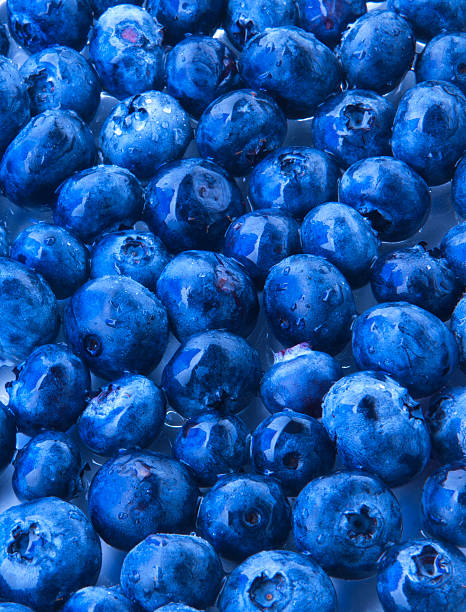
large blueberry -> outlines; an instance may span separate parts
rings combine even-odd
[[[181,3],[179,0],[148,0],[148,9],[152,14],[162,25],[166,42],[173,44],[184,38],[185,34],[212,34],[220,23],[223,16],[224,6],[224,0],[187,0]]]
[[[463,218],[466,218],[466,156],[461,159],[461,160],[456,167],[452,183],[452,198],[455,209],[458,215]]]
[[[464,222],[450,228],[450,229],[444,236],[441,242],[440,248],[451,269],[453,270],[462,285],[466,285],[466,220]]]
[[[388,545],[396,543],[401,539],[402,521],[400,506],[393,493],[375,476],[359,471],[342,471],[312,480],[299,494],[293,512],[293,524],[295,541],[298,550],[308,553],[332,576],[349,579],[361,579],[375,574],[378,559]]]
[[[425,47],[423,51],[418,58],[415,65],[416,81],[420,82],[428,80],[436,80],[449,81],[461,89],[466,95],[466,32],[459,32],[450,34],[441,34],[430,41]]]
[[[465,31],[466,27],[466,7],[463,0],[388,0],[388,8],[397,12],[404,17],[411,23],[417,38],[424,41],[428,41],[441,32],[458,32]]]
[[[26,85],[16,65],[10,60],[0,55],[0,155],[2,155],[9,144],[28,121],[30,117],[30,103]]]
[[[223,329],[246,337],[251,333],[256,323],[259,307],[256,291],[252,281],[242,266],[226,256],[208,251],[187,251],[177,255],[165,268],[157,282],[157,294],[167,310],[172,329],[178,339],[183,340],[193,334],[213,329]]]
[[[12,415],[7,408],[2,405],[0,407],[0,472],[7,467],[11,460],[16,449],[16,426]]]
[[[463,459],[466,455],[466,387],[447,387],[437,395],[433,397],[426,412],[426,418],[431,435],[432,448],[434,456],[443,464]]]
[[[258,162],[281,145],[285,137],[287,128],[286,120],[282,112],[274,100],[267,94],[246,89],[242,89],[225,94],[210,104],[204,112],[199,122],[196,138],[197,146],[202,157],[210,158],[225,168],[234,175],[242,175],[246,173]]]
[[[458,347],[461,368],[466,372],[466,296],[464,296],[459,302],[454,311],[451,320],[451,327],[456,339]]]
[[[119,587],[115,587],[107,588],[99,586],[97,587],[86,587],[74,593],[67,601],[61,612],[137,612],[136,605],[123,595]]]
[[[99,575],[101,564],[101,553],[100,542],[89,521],[80,509],[70,503],[54,498],[43,498],[12,507],[0,514],[0,597],[5,600],[9,599],[31,607],[38,612],[47,612],[57,607],[65,598],[78,589],[95,583]]]
[[[366,13],[366,4],[365,0],[298,0],[301,27],[308,31],[313,33],[317,38],[330,47],[335,46],[340,40],[341,36],[347,25],[353,22],[359,17]]]
[[[448,182],[452,177],[455,165],[466,149],[466,97],[459,88],[450,83],[442,81],[425,81],[408,90],[401,99],[393,124],[392,147],[394,156],[412,166],[431,186]]]

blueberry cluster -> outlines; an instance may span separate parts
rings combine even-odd
[[[390,0],[382,5],[358,0],[8,0],[0,35],[0,399],[0,492],[19,504],[0,503],[0,612],[298,612],[375,611],[377,597],[384,612],[466,612],[466,471],[466,0]],[[351,588],[339,581],[373,580]]]

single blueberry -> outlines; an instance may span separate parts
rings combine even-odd
[[[313,33],[316,37],[328,46],[333,47],[339,43],[342,34],[348,25],[367,12],[365,0],[298,0],[301,27],[308,31]]]
[[[165,268],[157,282],[157,294],[167,310],[172,329],[177,339],[184,340],[193,334],[213,329],[221,329],[247,337],[252,331],[256,323],[259,307],[256,291],[252,281],[244,268],[232,259],[217,253],[206,251],[187,251],[177,255]]]
[[[107,588],[99,586],[97,587],[86,587],[74,593],[68,600],[62,609],[62,612],[137,612],[136,604],[133,603],[120,592],[120,587],[116,588]]]
[[[181,3],[177,0],[148,0],[148,9],[155,19],[161,23],[163,27],[165,41],[172,44],[177,42],[184,38],[186,34],[213,34],[220,23],[222,19],[224,10],[224,0],[186,0]]]
[[[10,143],[11,143],[18,133],[30,119],[30,104],[27,87],[21,74],[15,64],[10,60],[0,55],[0,155],[2,155]]]
[[[401,510],[396,498],[380,479],[367,473],[358,471],[343,471],[318,478],[310,482],[299,494],[293,512],[293,526],[296,545],[299,550],[309,554],[332,576],[348,579],[359,579],[368,577],[376,573],[378,559],[387,546],[396,543],[401,539],[402,523]]]
[[[165,399],[159,388],[151,380],[140,375],[126,375],[99,389],[98,393],[89,401],[78,422],[78,429],[81,440],[91,451],[101,455],[111,456],[121,449],[130,449],[138,447],[145,448],[156,438],[162,428],[165,416]]]
[[[43,497],[57,497],[68,501],[80,494],[84,488],[82,479],[83,465],[78,445],[68,435],[58,431],[44,431],[31,439],[17,454],[14,461],[14,472],[12,478],[12,486],[17,497],[22,501],[28,501]]]
[[[222,168],[213,162],[197,158],[178,160],[161,166],[147,187],[146,194],[145,219],[152,231],[160,237],[171,252],[176,252],[192,249],[200,249],[221,250],[226,229],[232,220],[245,212],[245,208],[240,190],[232,177]]]
[[[431,80],[436,80],[449,81],[461,89],[466,95],[466,32],[460,32],[449,34],[441,34],[432,39],[424,48],[417,60],[415,65],[416,81],[419,82]]]
[[[452,198],[455,210],[460,217],[466,218],[466,155],[460,161],[456,167],[452,183]]]
[[[281,145],[285,137],[287,128],[286,120],[282,112],[274,100],[265,93],[257,92],[247,89],[242,89],[225,94],[210,104],[203,113],[199,122],[196,137],[197,146],[202,157],[212,159],[236,176],[245,174],[262,159]]]
[[[210,542],[218,553],[227,558],[240,561],[257,552],[276,548],[284,544],[290,530],[290,506],[277,480],[260,475],[249,475],[232,474],[221,477],[202,499],[199,508],[196,525],[198,532]]]
[[[461,368],[466,372],[466,296],[464,296],[459,302],[454,311],[451,320],[451,327],[457,342],[458,349]]]
[[[76,590],[95,583],[99,575],[101,564],[101,551],[100,542],[89,521],[82,511],[74,505],[50,496],[11,507],[0,514],[0,597],[4,600],[11,600],[31,607],[38,612],[48,612],[58,607],[66,597]]]
[[[449,231],[445,234],[441,242],[440,248],[451,269],[453,270],[462,285],[466,285],[466,221],[455,226],[451,227]]]
[[[466,387],[448,387],[432,398],[426,414],[426,418],[431,436],[433,455],[443,464],[449,463],[463,459],[466,455]]]
[[[144,0],[90,0],[92,8],[96,17],[100,16],[103,13],[110,8],[121,4],[125,4],[142,5]]]
[[[7,257],[9,256],[10,248],[6,227],[1,221],[0,224],[0,257]]]
[[[75,352],[82,357],[93,371],[103,377],[108,379],[120,376],[125,372],[148,373],[158,364],[165,350],[168,338],[168,324],[165,308],[154,294],[137,282],[126,276],[105,276],[88,282],[72,296],[66,307],[64,315],[64,326],[65,336]]]
[[[438,34],[445,32],[461,32],[466,30],[466,7],[462,0],[389,0],[388,5],[389,9],[397,12],[404,17],[411,23],[417,38],[423,41],[428,41]]]
[[[16,427],[15,422],[11,413],[7,408],[0,404],[0,472],[4,470],[10,463],[16,449]]]
[[[0,54],[6,56],[8,53],[10,45],[9,39],[8,37],[6,24],[1,24],[0,27]]]

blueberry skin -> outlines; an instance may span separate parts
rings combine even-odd
[[[466,558],[462,552],[450,544],[429,538],[427,539],[410,540],[389,548],[380,560],[377,581],[378,596],[385,612],[412,612],[419,610],[426,612],[457,612],[464,607],[464,586],[466,579]]]
[[[340,166],[345,168],[362,159],[373,156],[390,154],[391,129],[395,110],[391,103],[377,94],[366,90],[349,90],[340,94],[335,94],[317,108],[312,125],[312,137],[314,146],[333,155]]]
[[[91,483],[88,496],[89,516],[96,530],[105,542],[114,547],[124,550],[129,550],[151,533],[162,532],[186,532],[191,530],[193,524],[197,500],[199,492],[186,467],[176,460],[150,451],[134,451],[120,454],[109,460],[98,470]]]
[[[462,32],[450,34],[441,34],[432,39],[425,47],[423,51],[418,58],[415,65],[416,82],[420,82],[430,80],[436,80],[449,81],[461,89],[466,95],[466,33]]]
[[[322,257],[306,254],[287,257],[272,268],[266,280],[264,290],[264,306],[270,327],[279,341],[286,345],[308,342],[311,348],[333,354],[338,353],[349,340],[351,323],[355,313],[355,306],[350,287],[341,273],[329,262]]]
[[[59,318],[57,305],[55,297],[47,282],[41,276],[20,263],[6,258],[0,258],[0,358],[8,363],[17,363],[25,359],[37,346],[55,340],[59,327]]]
[[[18,498],[22,501],[28,501],[43,497],[57,497],[68,501],[80,494],[83,489],[82,473],[83,465],[78,445],[68,435],[61,432],[44,431],[31,439],[17,454],[14,461],[14,471],[12,479],[13,490]]]
[[[166,308],[173,333],[181,341],[194,334],[214,329],[222,329],[245,337],[251,333],[256,323],[259,307],[256,291],[251,279],[241,266],[232,259],[217,253],[206,251],[187,251],[177,255],[165,268],[157,283],[157,295]]]
[[[321,352],[313,351],[307,343],[302,343],[275,354],[274,365],[266,372],[261,381],[260,392],[263,403],[270,412],[274,413],[287,409],[306,414],[320,419],[322,399],[331,386],[342,376],[342,370],[340,364],[331,356]]]
[[[86,398],[91,385],[90,375],[85,363],[66,346],[62,344],[46,344],[36,349],[28,356],[27,360],[16,368],[16,380],[6,384],[9,397],[9,408],[14,414],[18,430],[30,436],[35,435],[43,429],[66,431],[75,423],[85,406]]]
[[[313,33],[316,37],[328,46],[333,47],[339,43],[342,34],[347,26],[366,13],[367,9],[365,0],[298,0],[298,4],[300,16],[300,26],[306,30]]]
[[[189,0],[181,5],[177,0],[148,0],[148,9],[157,20],[162,24],[164,32],[164,42],[171,44],[176,43],[184,38],[186,34],[213,34],[221,22],[224,10],[224,0]]]
[[[339,200],[355,208],[360,214],[369,219],[373,227],[378,233],[381,240],[391,242],[401,241],[411,236],[419,230],[429,215],[431,207],[431,196],[428,186],[422,178],[405,163],[391,157],[382,156],[363,159],[349,167],[343,175],[339,184]]]
[[[452,183],[452,198],[456,213],[462,218],[466,218],[466,155],[460,161],[456,167]]]
[[[445,81],[425,81],[417,85],[405,93],[400,101],[393,125],[392,142],[392,149],[395,157],[407,163],[425,179],[429,185],[443,184],[452,178],[456,162],[463,154],[466,147],[466,97],[458,87]]]
[[[249,197],[254,209],[272,208],[281,210],[301,219],[313,207],[322,203],[336,198],[339,173],[338,167],[333,157],[314,148],[299,147],[279,148],[256,165],[251,174],[249,184]]]
[[[433,454],[442,464],[454,462],[466,458],[466,387],[448,387],[432,398],[426,414],[426,419],[430,430]]]
[[[189,467],[194,476],[201,486],[213,486],[219,476],[239,471],[241,467],[248,462],[250,433],[242,420],[232,415],[221,415],[213,412],[209,413],[204,412],[186,421],[175,439],[173,446],[173,454],[180,461]]]
[[[303,487],[311,480],[331,471],[335,462],[336,451],[322,424],[312,417],[286,409],[270,416],[260,423],[253,433],[251,441],[251,458],[253,469],[257,473],[272,477],[278,480],[282,486],[285,493],[290,496],[296,496]]]
[[[104,90],[119,99],[150,90],[163,89],[165,77],[164,62],[164,52],[161,45],[163,37],[162,28],[148,12],[139,7],[128,4],[122,4],[110,8],[103,13],[92,28],[89,40],[89,55],[100,77]]]
[[[444,236],[440,244],[440,248],[451,269],[452,269],[462,284],[466,286],[466,221],[464,222],[452,227]]]
[[[281,145],[286,135],[287,127],[286,120],[282,112],[274,100],[265,93],[257,92],[247,89],[242,89],[225,94],[210,104],[201,116],[198,126],[196,137],[197,146],[202,157],[212,159],[234,175],[239,176],[243,175],[250,171],[254,165]]]
[[[107,233],[93,245],[90,275],[92,279],[108,275],[121,275],[130,277],[155,293],[157,280],[170,259],[168,252],[160,239],[150,232],[140,232],[132,230]]]
[[[88,61],[79,53],[73,49],[57,45],[45,49],[29,57],[21,67],[20,72],[25,81],[31,103],[31,114],[35,115],[48,110],[71,110],[76,112],[85,122],[92,121],[100,102],[101,86],[98,75]]]
[[[150,179],[160,165],[182,157],[192,138],[192,129],[188,115],[177,101],[168,94],[157,91],[149,91],[124,100],[116,106],[107,118],[102,127],[99,138],[99,146],[105,162],[126,168],[132,172],[140,179]]]
[[[378,302],[388,302],[405,301],[424,308],[443,320],[449,319],[462,291],[462,286],[445,259],[436,253],[427,251],[423,243],[415,246],[397,250],[379,258],[371,269],[371,285],[373,293]]]
[[[0,514],[0,598],[9,599],[31,607],[38,612],[45,612],[55,608],[69,595],[76,590],[95,583],[99,575],[101,564],[101,551],[100,542],[89,521],[80,509],[69,503],[52,497],[48,497],[14,506]]]
[[[340,270],[352,286],[357,288],[366,284],[369,279],[371,266],[377,257],[379,244],[377,236],[369,222],[354,209],[347,205],[334,202],[329,202],[312,209],[306,216],[301,227],[301,239],[303,252],[308,253],[326,258]]]
[[[100,455],[111,456],[121,449],[145,448],[156,438],[162,428],[165,416],[165,399],[163,394],[157,386],[149,379],[140,375],[126,375],[99,389],[98,393],[89,401],[78,422],[78,430],[81,441],[92,451]]]
[[[190,249],[200,249],[221,250],[226,230],[231,220],[244,213],[245,209],[241,193],[235,181],[225,170],[213,162],[197,158],[190,158],[162,165],[146,188],[145,220],[154,233],[160,237],[171,252],[178,252]]]
[[[346,579],[360,579],[368,577],[376,573],[378,559],[388,545],[396,543],[401,539],[402,523],[401,511],[397,499],[379,478],[364,472],[356,471],[343,471],[318,478],[310,482],[301,492],[296,501],[293,512],[293,526],[296,545],[299,551],[307,552],[328,573],[333,576]]]
[[[392,90],[397,87],[412,65],[415,54],[415,39],[411,28],[408,22],[397,14],[391,11],[379,9],[365,14],[349,27],[343,35],[337,53],[350,87],[355,88],[368,89],[382,94]]]
[[[53,202],[54,193],[61,183],[75,172],[92,165],[97,154],[93,135],[87,126],[73,111],[57,110],[50,110],[35,116],[19,133],[7,148],[0,165],[0,180],[6,197],[20,206],[35,207]],[[26,158],[28,163],[23,163]]]
[[[376,474],[389,486],[399,486],[406,483],[423,470],[429,459],[431,447],[429,431],[419,404],[412,399],[407,390],[384,373],[365,371],[352,374],[337,381],[328,392],[323,401],[323,423],[331,439],[335,442],[338,454],[344,466],[350,469],[362,469]]]
[[[456,463],[443,466],[427,478],[423,488],[422,499],[423,530],[434,537],[447,541],[459,547],[466,547],[466,462]]]
[[[143,4],[143,0],[91,0],[91,5],[95,15],[97,17],[104,13],[108,8],[123,4],[130,4],[139,6]]]
[[[33,612],[31,608],[15,603],[0,603],[0,612]]]
[[[0,25],[0,54],[6,56],[8,53],[8,49],[9,51],[10,44],[7,33],[7,28],[5,24]]]
[[[128,371],[143,374],[150,372],[161,359],[168,341],[168,323],[165,309],[155,295],[136,281],[124,276],[105,276],[88,282],[72,296],[66,307],[64,315],[64,329],[67,340],[72,348],[89,366],[97,375],[109,379],[117,377]]]
[[[0,225],[0,257],[9,257],[10,247],[7,234],[5,224],[4,226],[1,222]]]
[[[466,8],[461,0],[388,0],[388,7],[389,9],[397,12],[408,20],[411,24],[417,39],[423,41],[429,41],[435,36],[443,32],[460,32],[466,30]]]
[[[178,99],[187,112],[197,119],[211,102],[220,96],[238,87],[241,81],[238,72],[237,62],[235,54],[221,41],[208,36],[190,36],[180,41],[169,53],[166,66],[167,90],[169,94]]]
[[[460,365],[462,370],[466,372],[466,296],[464,296],[457,305],[453,313],[451,320],[451,328],[454,334],[458,346]]]
[[[221,556],[237,561],[242,561],[247,557],[260,551],[273,549],[282,546],[289,535],[291,511],[287,500],[277,480],[260,475],[246,474],[248,475],[233,474],[221,477],[201,500],[197,517],[196,527],[201,536],[207,539]]]
[[[17,260],[43,276],[48,283],[58,299],[64,299],[72,295],[79,287],[85,283],[89,275],[89,258],[87,250],[81,242],[66,230],[59,226],[41,222],[29,226],[17,236],[11,247],[11,258]]]
[[[258,390],[261,368],[258,352],[241,337],[225,331],[212,330],[190,336],[178,349],[164,369],[162,377],[162,384],[171,406],[186,418],[195,417],[207,411],[216,410],[223,414],[234,414],[246,408],[256,395]]]
[[[309,117],[318,105],[339,88],[341,81],[341,69],[335,55],[312,34],[298,27],[283,26],[268,29],[254,37],[245,45],[239,60],[240,74],[249,87],[255,90],[264,90],[274,97],[287,117],[295,119]]]
[[[231,223],[225,236],[224,254],[235,259],[244,266],[250,275],[259,285],[263,285],[266,277],[272,267],[286,257],[301,252],[301,247],[298,223],[287,213],[279,209],[266,209],[247,213]]]
[[[7,147],[19,132],[30,119],[30,103],[26,85],[18,69],[14,63],[6,57],[0,56],[0,155],[2,155]]]
[[[120,578],[124,593],[132,600],[138,603],[144,611],[151,612],[164,604],[181,602],[201,608],[207,607],[214,602],[220,589],[223,572],[221,562],[212,546],[201,538],[191,535],[167,534],[155,534],[148,537],[127,554],[123,562]]]
[[[7,408],[2,405],[0,408],[0,472],[2,472],[10,463],[16,448],[16,426],[11,412],[7,410]]]
[[[92,23],[92,10],[88,0],[65,0],[57,2],[48,0],[7,0],[7,4],[9,31],[17,43],[31,53],[35,53],[55,44],[64,45],[79,51],[85,46],[89,30]]]
[[[157,608],[157,612],[198,612],[198,610],[186,605],[182,604],[172,603],[173,604],[168,604]]]
[[[54,211],[54,222],[62,226],[85,242],[91,242],[102,235],[106,231],[116,230],[123,226],[131,226],[141,217],[144,205],[144,193],[136,177],[126,169],[110,165],[100,165],[79,172],[69,178],[60,189]]]
[[[62,608],[62,612],[137,612],[136,605],[128,599],[120,592],[120,589],[99,587],[86,587],[74,593]]]

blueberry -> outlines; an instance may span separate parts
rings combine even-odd
[[[342,376],[342,369],[338,362],[331,356],[321,352],[313,351],[307,343],[302,343],[275,354],[274,359],[274,365],[267,371],[262,379],[260,390],[262,400],[266,408],[273,413],[289,408],[291,410],[303,413],[307,413],[317,418],[321,417],[321,405],[322,399],[333,383]]]
[[[182,108],[178,101],[167,94],[157,91],[149,91],[124,100],[116,106],[107,118],[100,131],[99,145],[105,161],[128,169],[139,178],[148,179],[154,175],[158,167],[162,164],[182,157],[192,138],[192,130],[188,114]]]
[[[66,431],[75,423],[85,406],[86,397],[91,385],[89,372],[84,362],[63,344],[48,344],[35,349],[16,370],[16,380],[6,384],[9,397],[9,408],[14,414],[19,431],[31,436],[43,429]]]
[[[30,52],[35,53],[55,44],[65,45],[79,51],[85,46],[89,29],[92,23],[92,10],[88,0],[62,0],[58,1],[42,0],[7,0],[7,5],[9,29],[16,42]]]
[[[326,258],[342,272],[350,284],[356,288],[365,285],[369,279],[370,269],[378,254],[379,241],[369,222],[354,209],[344,204],[329,202],[313,209],[306,215],[301,228],[301,237],[303,253],[308,253]]]
[[[28,123],[10,144],[3,157],[0,167],[0,179],[5,195],[16,204],[27,207],[53,203],[54,193],[61,183],[75,172],[91,165],[95,159],[96,151],[93,136],[86,124],[73,111],[51,110],[39,114]],[[26,158],[28,163],[23,163]]]
[[[5,225],[0,222],[0,257],[9,257],[10,247],[7,234]]]
[[[466,579],[466,556],[452,545],[429,538],[427,539],[410,540],[389,548],[380,560],[377,581],[377,591],[384,610],[406,612],[421,610],[425,612],[457,612],[464,608],[464,586]]]
[[[240,262],[246,268],[250,275],[259,285],[263,284],[267,275],[272,267],[286,257],[300,252],[301,248],[298,223],[287,213],[279,209],[266,209],[247,213],[232,222],[227,231],[225,237],[224,253]]]
[[[143,5],[143,0],[90,0],[91,4],[94,14],[98,17],[108,9],[115,6],[123,4]]]
[[[15,603],[6,603],[0,602],[0,612],[33,612],[31,608]]]
[[[248,406],[257,393],[261,370],[259,355],[242,337],[223,331],[212,330],[190,336],[179,348],[165,367],[162,378],[162,384],[171,405],[174,409],[187,418],[195,417],[206,411],[216,410],[223,414],[233,414],[241,411]]]
[[[168,323],[165,309],[155,295],[137,282],[126,276],[105,276],[88,282],[75,293],[66,307],[64,317],[65,336],[75,352],[82,357],[93,371],[104,378],[110,379],[121,375],[125,372],[148,373],[158,364],[165,350],[168,338]]]
[[[318,105],[339,88],[341,80],[341,70],[335,55],[312,34],[300,28],[288,26],[267,29],[250,40],[244,48],[240,57],[240,74],[249,87],[256,90],[264,90],[274,97],[286,115],[291,118],[303,118],[311,116]]]
[[[61,432],[44,431],[31,439],[17,454],[14,461],[14,471],[12,479],[13,490],[18,498],[22,501],[28,501],[43,497],[57,497],[68,501],[80,494],[83,489],[82,473],[83,465],[78,445],[68,435]]]
[[[165,77],[164,62],[164,52],[161,45],[163,37],[162,28],[143,8],[129,4],[120,4],[105,11],[95,23],[89,39],[89,55],[100,77],[104,90],[119,99],[150,90],[163,89]]]
[[[36,346],[55,340],[59,327],[59,316],[55,297],[47,282],[41,276],[20,263],[6,258],[0,258],[0,358],[10,363],[18,362],[26,358]]]
[[[411,236],[421,228],[429,214],[431,206],[431,198],[429,189],[424,180],[405,163],[390,157],[381,156],[363,159],[349,167],[343,175],[339,185],[339,197],[340,201],[353,207],[361,214],[369,220],[383,241],[396,242],[403,240]]]
[[[435,252],[428,252],[422,243],[416,246],[396,250],[378,259],[372,269],[371,274],[371,284],[373,293],[378,302],[387,302],[404,301],[425,308],[443,320],[449,319],[461,293],[462,286],[449,266],[446,260]]]
[[[153,532],[189,532],[193,523],[196,504],[199,493],[187,469],[179,462],[166,456],[148,451],[142,452],[133,451],[119,454],[109,460],[98,470],[91,483],[88,496],[89,516],[97,532],[109,545],[127,551]]]
[[[389,0],[388,7],[402,15],[411,23],[417,38],[423,41],[428,41],[441,32],[460,32],[465,30],[466,26],[466,8],[462,0]]]
[[[430,80],[436,80],[449,81],[461,89],[466,95],[466,32],[459,32],[450,34],[441,34],[432,39],[425,47],[415,64],[416,81],[419,82]]]
[[[90,274],[92,279],[108,275],[121,275],[130,277],[152,291],[155,291],[157,281],[166,264],[169,262],[170,258],[161,240],[150,232],[140,232],[132,230],[104,234],[93,246],[91,268]]]
[[[461,367],[466,373],[466,296],[463,296],[454,310],[451,321],[451,328],[455,336],[457,342]]]
[[[455,210],[460,217],[466,218],[466,155],[460,161],[456,167],[452,183],[452,198]]]
[[[365,0],[298,0],[301,27],[308,31],[313,33],[316,37],[328,46],[333,47],[338,43],[345,28],[359,17],[366,13],[366,4]]]
[[[458,87],[445,81],[425,81],[408,90],[400,101],[393,125],[392,148],[395,157],[407,163],[425,179],[429,185],[438,185],[449,181],[452,177],[456,163],[466,149],[466,97]]]
[[[244,475],[232,474],[219,479],[201,500],[196,524],[198,532],[210,542],[219,554],[230,559],[240,561],[252,554],[281,546],[287,538],[290,530],[290,507],[279,484],[276,480],[259,475]]]
[[[87,280],[89,273],[89,263],[88,252],[82,243],[66,230],[61,227],[42,222],[29,226],[18,235],[12,245],[11,252],[12,258],[26,265],[31,269],[40,274],[49,284],[58,299],[63,299],[69,297]]]
[[[432,399],[426,414],[426,418],[431,435],[433,454],[443,464],[449,463],[466,458],[466,387],[447,387]]]
[[[243,268],[232,259],[219,254],[207,251],[187,251],[177,255],[165,268],[157,282],[157,294],[167,310],[172,329],[177,339],[184,340],[191,335],[212,329],[221,329],[244,336],[249,335],[255,326],[259,308],[256,292],[252,281]]]
[[[0,565],[2,569],[0,577],[0,597],[5,600],[9,599],[31,607],[38,612],[45,612],[56,608],[71,592],[88,585],[95,584],[101,568],[101,553],[100,542],[89,521],[80,509],[70,503],[54,498],[44,498],[12,507],[0,514]]]
[[[430,312],[406,302],[381,303],[368,309],[355,320],[353,327],[353,354],[358,368],[386,372],[407,388],[414,397],[421,397],[429,395],[438,390],[445,383],[458,365],[458,354],[453,335],[443,322]]]
[[[62,609],[62,612],[137,612],[136,604],[134,604],[121,593],[119,588],[106,588],[100,587],[86,587],[74,593],[68,600]]]
[[[242,420],[232,415],[222,415],[213,412],[209,413],[201,413],[185,422],[173,444],[173,452],[175,457],[188,466],[201,486],[210,486],[214,484],[219,476],[237,471],[248,462],[249,446],[249,431]]]
[[[319,256],[305,254],[291,256],[283,260],[272,268],[266,280],[264,290],[264,302],[265,310],[271,329],[279,341],[286,345],[308,342],[311,348],[335,354],[345,346],[350,336],[350,328],[355,311],[354,302],[350,287],[344,277],[330,262]]]
[[[25,81],[31,103],[31,113],[35,115],[47,110],[73,110],[85,121],[92,121],[100,102],[101,86],[98,75],[86,59],[78,52],[70,48],[56,45],[45,49],[29,57],[20,69],[21,74]]]
[[[336,612],[337,604],[334,588],[329,578],[317,564],[310,557],[291,551],[274,550],[260,552],[252,556],[235,568],[228,577],[219,597],[218,604],[220,612],[254,612],[268,609],[283,612],[302,610],[309,612]]]
[[[225,94],[210,104],[202,115],[198,125],[196,140],[201,157],[210,158],[225,168],[234,175],[241,175],[246,173],[263,158],[281,145],[285,137],[287,128],[286,119],[274,100],[265,93],[242,89]]]
[[[335,198],[337,194],[337,182],[339,175],[338,167],[333,157],[321,151],[308,147],[291,147],[278,149],[256,165],[250,177],[249,186],[249,198],[254,208],[261,209],[270,207],[280,209],[296,217],[301,218],[311,209],[315,206]]]
[[[10,412],[2,404],[0,407],[0,472],[4,470],[10,463],[16,448],[16,428],[14,420]]]
[[[440,248],[451,269],[453,270],[462,285],[466,285],[466,221],[455,226],[451,227],[449,231],[445,234],[441,242]]]
[[[161,391],[151,380],[140,375],[126,375],[101,388],[97,394],[89,401],[78,422],[78,429],[81,440],[90,450],[98,454],[110,456],[122,449],[129,449],[137,447],[145,448],[155,439],[161,430],[165,416],[165,400]]]
[[[293,512],[294,537],[298,550],[308,553],[332,576],[348,579],[361,579],[375,574],[378,559],[388,545],[398,542],[401,537],[402,524],[401,511],[397,500],[391,491],[376,477],[364,472],[354,471],[342,471],[313,480],[299,493]]]
[[[415,39],[409,23],[394,12],[378,9],[365,14],[349,27],[343,35],[337,54],[345,73],[347,82],[350,87],[373,90],[379,93],[385,93],[397,87],[412,65],[415,54]]]
[[[209,104],[218,97],[225,93],[238,87],[240,82],[235,54],[220,40],[207,36],[189,36],[177,44],[170,52],[167,59],[166,71],[167,75],[167,92],[180,101],[182,105],[193,117],[198,118]]]
[[[407,390],[384,373],[368,372],[356,372],[337,381],[325,396],[323,404],[323,422],[331,439],[335,441],[339,457],[346,468],[354,469],[364,469],[377,475],[389,486],[399,486],[406,483],[423,470],[428,462],[431,448],[429,432],[418,403],[411,398]]]
[[[434,537],[447,541],[460,547],[466,545],[466,462],[462,462],[443,466],[427,478],[423,488],[422,499],[423,530]]]
[[[9,50],[10,44],[7,32],[7,28],[5,24],[1,24],[0,27],[0,54],[5,56],[7,55]]]
[[[260,423],[253,433],[251,441],[251,460],[255,472],[273,477],[279,481],[287,495],[296,496],[303,487],[312,479],[332,471],[335,460],[336,451],[322,424],[312,417],[287,409],[270,416]]]
[[[236,183],[223,168],[210,161],[197,158],[185,159],[161,166],[147,187],[146,196],[145,218],[150,228],[160,237],[171,252],[177,252],[190,249],[202,249],[221,250],[225,232],[231,220],[246,212],[240,191]]]
[[[118,230],[120,226],[130,226],[141,217],[144,204],[143,191],[136,177],[128,170],[115,166],[100,165],[75,174],[64,183],[59,191],[56,206],[54,210],[54,221],[67,229],[85,242],[91,242],[106,231]]]
[[[223,574],[221,562],[211,545],[201,538],[191,535],[167,534],[156,534],[150,536],[129,552],[124,560],[121,572],[121,582],[124,593],[131,599],[139,604],[144,611],[151,612],[167,602],[181,602],[201,608],[214,603],[221,585]]]
[[[172,44],[177,42],[184,38],[185,34],[213,34],[222,19],[224,8],[224,0],[185,0],[182,4],[177,0],[148,0],[148,9],[157,20],[162,24],[164,31],[164,37],[166,41]]]
[[[349,90],[340,94],[334,94],[317,109],[312,126],[312,136],[314,146],[334,155],[337,161],[342,167],[346,167],[362,159],[373,156],[390,154],[391,129],[395,110],[391,103],[386,99],[373,92],[362,90]]]
[[[0,155],[2,155],[7,147],[23,127],[30,120],[30,103],[26,85],[16,65],[10,60],[0,55]]]

